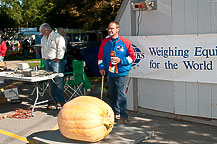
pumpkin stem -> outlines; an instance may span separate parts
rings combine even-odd
[[[107,130],[113,127],[113,123],[106,119],[104,121],[104,125],[107,129]]]

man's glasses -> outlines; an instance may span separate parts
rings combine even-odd
[[[114,28],[106,28],[107,31],[116,29]]]

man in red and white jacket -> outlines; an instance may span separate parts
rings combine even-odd
[[[3,33],[0,31],[0,62],[3,62],[3,60],[5,56],[6,50],[7,52],[7,47],[5,41],[1,38]]]
[[[109,77],[109,98],[110,104],[115,114],[115,116],[119,123],[126,123],[128,118],[127,107],[127,98],[125,93],[127,76],[128,76],[132,65],[132,63],[135,59],[135,52],[130,41],[127,39],[121,36],[119,36],[120,27],[119,23],[115,22],[110,22],[108,28],[108,33],[110,37],[107,38],[102,41],[98,55],[98,63],[101,75],[105,75],[107,73]]]

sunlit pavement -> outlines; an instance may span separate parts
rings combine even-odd
[[[143,128],[150,132],[154,132],[154,137],[139,143],[164,143],[180,144],[184,143],[189,144],[195,143],[200,144],[207,144],[205,143],[213,144],[217,144],[217,132],[216,134],[217,127],[200,124],[189,122],[183,121],[179,121],[172,119],[153,116],[135,112],[129,111],[129,125],[134,127]],[[33,117],[26,119],[11,119],[7,118],[0,120],[0,143],[5,144],[22,144],[27,143],[29,137],[41,131],[46,131],[54,129],[57,125],[57,117],[59,110],[48,110],[45,105],[37,107]],[[6,81],[6,84],[11,85],[11,87],[17,87],[19,90],[19,94],[23,100],[22,104],[11,104],[10,102],[2,104],[0,104],[0,116],[11,114],[15,113],[13,109],[18,108],[26,109],[32,105],[35,95],[29,96],[31,93],[33,88],[33,84],[29,83],[16,83],[16,81]],[[100,97],[100,94],[101,78],[97,78],[99,79],[92,81],[93,86],[92,91],[88,94],[92,96]],[[108,96],[104,92],[103,100],[108,101]],[[48,98],[47,96],[43,98]],[[15,83],[15,85],[12,84]]]

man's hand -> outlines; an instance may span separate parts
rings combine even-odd
[[[102,76],[104,76],[106,73],[107,72],[103,69],[99,69],[101,70],[99,71]]]
[[[55,59],[52,61],[59,62],[61,61],[61,59],[56,59],[58,58]]]
[[[115,65],[118,63],[122,62],[121,61],[119,57],[111,57],[112,64]]]

